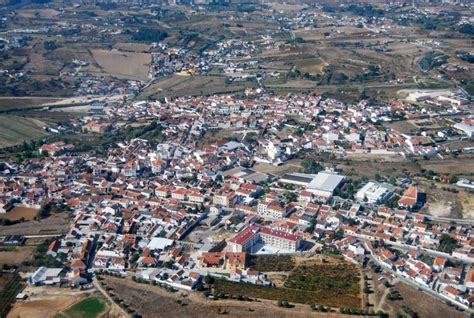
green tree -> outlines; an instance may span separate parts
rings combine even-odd
[[[303,168],[305,173],[316,173],[322,170],[323,169],[322,165],[318,163],[315,159],[311,158],[306,158],[302,160],[301,165]]]

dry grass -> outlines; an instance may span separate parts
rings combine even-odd
[[[0,218],[3,218],[8,219],[12,221],[19,220],[22,218],[32,221],[37,214],[38,210],[39,209],[24,207],[16,207],[7,213],[0,215]]]
[[[145,99],[149,97],[158,98],[168,96],[179,96],[202,95],[207,95],[242,91],[247,87],[251,87],[256,86],[252,83],[241,83],[241,85],[226,85],[226,77],[222,76],[200,76],[173,76],[161,79],[156,81],[151,85],[139,96],[141,99]]]
[[[412,134],[416,133],[419,129],[418,127],[409,121],[397,121],[387,124],[386,126],[399,132],[405,134]]]
[[[377,174],[384,176],[403,176],[407,173],[413,175],[419,173],[419,167],[414,163],[408,160],[397,157],[391,157],[371,158],[368,156],[365,158],[361,156],[358,158],[352,158],[337,166],[345,171],[345,173],[349,173],[355,176],[360,177],[364,176],[372,178]]]
[[[10,318],[28,318],[32,317],[39,318],[50,318],[88,296],[87,293],[82,293],[68,289],[53,287],[39,287],[29,286],[23,291],[31,296],[28,300],[15,303],[7,317]]]
[[[151,57],[149,54],[141,53],[125,52],[96,49],[97,50],[92,50],[93,56],[104,72],[118,78],[127,79],[146,80],[148,77],[149,65],[151,62]]]
[[[431,170],[439,174],[458,174],[462,175],[465,174],[470,175],[474,170],[474,154],[466,154],[454,158],[442,160],[430,160],[421,162],[423,168],[427,170]]]
[[[463,219],[464,218],[466,218],[470,219],[474,218],[474,195],[467,192],[461,192],[458,194],[458,198],[462,206]]]
[[[141,52],[145,52],[149,50],[151,46],[149,44],[137,43],[118,43],[114,45],[113,48],[116,49],[129,52],[136,52],[140,53]]]
[[[290,61],[303,73],[323,74],[323,69],[325,65],[320,58],[309,58],[307,59],[302,59]]]
[[[301,172],[300,161],[299,159],[295,159],[290,161],[289,161],[284,164],[279,166],[275,166],[271,164],[263,163],[256,163],[253,167],[253,169],[259,172],[273,174],[279,176],[283,175],[286,173]]]
[[[36,235],[47,234],[51,235],[56,234],[58,235],[66,233],[69,228],[69,216],[65,213],[59,213],[61,214],[56,214],[49,217],[40,221],[36,221],[22,222],[17,224],[5,226],[0,226],[0,232],[3,235]]]
[[[38,97],[0,97],[0,110],[15,109],[22,108],[26,108],[34,106],[56,102],[62,99],[58,98]]]
[[[410,286],[401,282],[395,283],[395,289],[400,292],[400,293],[404,300],[398,301],[386,301],[383,307],[384,311],[391,313],[394,317],[397,312],[404,314],[403,310],[400,308],[403,303],[418,313],[419,317],[463,317],[463,314],[448,306],[444,303],[433,297]]]
[[[24,10],[19,10],[18,14],[20,17],[27,18],[52,18],[57,16],[61,13],[59,11],[52,9],[22,9]]]
[[[155,318],[166,317],[185,317],[206,318],[223,317],[218,313],[220,309],[227,311],[227,317],[237,317],[248,318],[249,316],[263,318],[272,318],[277,317],[288,318],[319,317],[317,318],[328,317],[336,318],[351,317],[344,315],[312,312],[308,306],[298,305],[291,309],[286,309],[277,307],[276,302],[262,300],[257,302],[242,302],[231,300],[224,300],[214,301],[206,298],[201,294],[194,292],[191,293],[182,291],[172,294],[159,287],[140,284],[127,280],[110,277],[105,277],[105,280],[109,286],[113,287],[115,293],[129,303],[144,317],[151,317]],[[177,304],[177,300],[181,300],[186,306]],[[159,304],[159,310],[157,310],[157,304]]]
[[[33,246],[23,246],[19,247],[11,247],[10,249],[4,248],[0,248],[0,264],[14,264],[18,265],[22,263],[23,261],[27,260],[31,260],[35,247]]]

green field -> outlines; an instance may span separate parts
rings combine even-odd
[[[89,297],[77,303],[68,309],[61,313],[55,316],[55,318],[94,318],[98,316],[105,311],[106,305],[99,299],[95,297]]]
[[[19,116],[1,115],[0,118],[0,148],[6,147],[22,143],[23,141],[27,141],[32,139],[44,137],[48,135],[48,133],[42,129],[42,122],[37,120],[33,120],[29,118],[24,118]]]

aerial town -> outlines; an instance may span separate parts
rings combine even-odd
[[[404,317],[474,317],[474,156],[474,95],[472,31],[474,18],[471,1],[445,1],[441,4],[419,3],[386,6],[373,0],[370,17],[359,12],[357,5],[339,4],[276,3],[268,7],[212,3],[141,3],[36,1],[5,2],[0,27],[0,239],[0,317],[241,317],[338,317],[349,316]],[[409,37],[408,24],[449,19],[456,13],[457,21],[455,32],[442,23],[431,38],[422,33]],[[202,17],[227,23],[226,30],[209,31]],[[152,32],[147,27],[131,32],[127,25],[148,25],[154,21],[164,29]],[[202,36],[213,44],[202,42],[199,28],[212,33]],[[89,36],[97,45],[80,47]],[[349,51],[358,62],[345,60]],[[137,15],[123,13],[136,6]],[[398,18],[406,20],[406,25],[395,25]]]

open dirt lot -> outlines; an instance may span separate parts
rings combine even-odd
[[[421,191],[425,192],[427,196],[427,202],[420,212],[435,216],[442,217],[465,218],[470,218],[474,217],[474,195],[465,190],[450,184],[427,182],[418,178]],[[457,193],[448,190],[450,189],[458,189]]]
[[[0,264],[14,264],[18,265],[22,263],[23,261],[27,260],[31,260],[35,247],[33,246],[22,246],[20,247],[14,247],[9,249],[5,249],[5,247],[0,247]]]
[[[474,218],[474,195],[467,192],[461,192],[458,194],[458,198],[461,203],[463,211],[463,218],[467,218],[471,219]]]
[[[143,53],[125,52],[98,49],[96,50],[92,50],[93,56],[102,69],[104,73],[107,73],[118,78],[127,79],[146,80],[148,76],[149,65],[151,61],[151,55]]]
[[[421,162],[423,168],[427,170],[432,170],[439,174],[471,174],[474,170],[474,154],[464,154],[452,159],[440,160],[430,160]]]
[[[38,318],[48,318],[53,317],[58,313],[62,311],[91,294],[91,291],[80,292],[78,291],[64,288],[50,287],[43,287],[27,286],[24,291],[29,296],[28,300],[16,302],[13,306],[7,317],[12,318],[29,318],[33,317]]]
[[[61,12],[53,9],[25,9],[27,10],[23,10],[19,11],[19,16],[27,18],[52,18],[58,16]]]
[[[402,282],[397,282],[394,288],[399,291],[404,300],[393,301],[387,300],[383,307],[384,310],[394,316],[397,312],[405,314],[401,308],[401,305],[404,304],[408,306],[416,312],[420,318],[441,317],[465,317],[465,315],[448,306],[444,303],[423,292],[420,291]]]
[[[266,318],[283,317],[351,317],[345,315],[335,314],[319,313],[311,312],[309,306],[296,305],[293,309],[285,309],[277,307],[276,302],[267,301],[251,302],[242,302],[227,300],[212,301],[195,292],[190,293],[180,291],[174,294],[170,293],[159,287],[134,283],[133,281],[109,277],[105,277],[106,283],[114,288],[114,292],[118,294],[125,300],[133,305],[143,317],[206,317],[222,317],[218,313],[219,309],[227,311],[229,317],[243,317],[248,318],[249,316]],[[181,305],[177,304],[177,299],[188,305]]]
[[[347,163],[345,162],[338,166],[345,171],[359,177],[366,176],[372,179],[376,173],[383,176],[402,176],[406,174],[415,174],[419,172],[419,167],[411,161],[398,157],[384,157],[367,159],[358,158],[359,160],[352,158]]]
[[[401,133],[407,134],[411,134],[416,133],[419,129],[418,127],[409,121],[398,121],[385,125],[388,127],[397,131]]]
[[[124,51],[133,52],[145,52],[149,50],[151,46],[147,44],[139,43],[118,43],[114,45],[113,48]]]
[[[284,163],[284,164],[279,166],[275,166],[271,164],[263,163],[256,163],[253,167],[253,169],[259,172],[266,173],[274,174],[280,176],[285,174],[286,173],[300,172],[302,169],[300,165],[301,160],[297,159],[295,159]]]
[[[40,221],[32,221],[24,222],[12,225],[4,226],[0,226],[0,234],[5,235],[58,235],[66,233],[69,227],[69,216],[65,213],[60,214],[56,214],[49,217]]]
[[[0,218],[4,218],[8,219],[12,221],[22,219],[20,218],[24,218],[29,221],[33,220],[36,215],[37,215],[38,209],[33,208],[21,207],[15,207],[10,211],[4,214],[0,215]]]
[[[306,73],[315,73],[319,74],[323,73],[323,69],[325,65],[319,58],[309,58],[307,59],[293,60],[292,62],[301,72]]]

